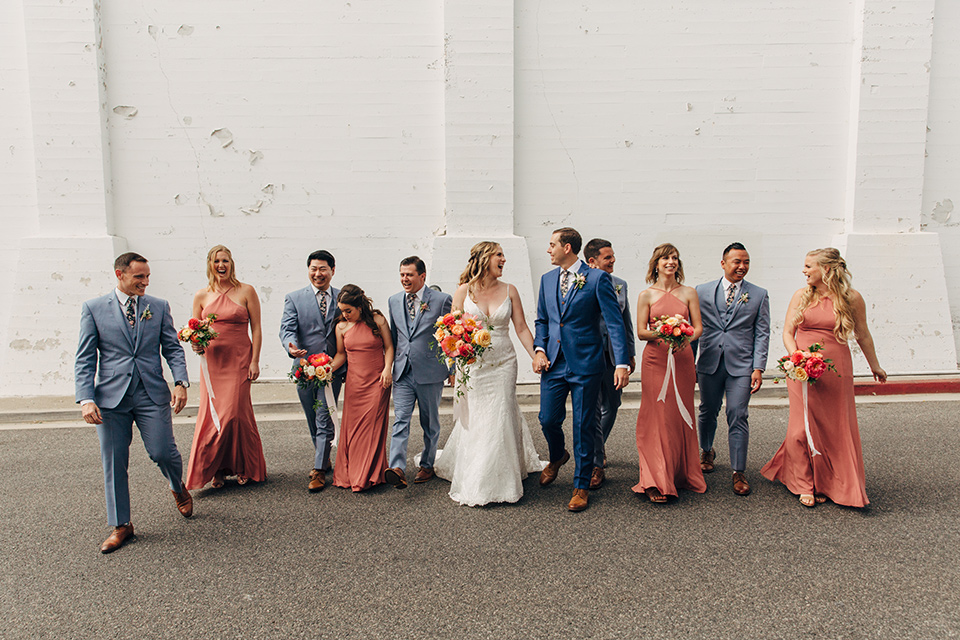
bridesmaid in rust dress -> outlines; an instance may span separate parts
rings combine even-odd
[[[876,380],[886,382],[886,372],[880,367],[867,323],[865,302],[861,295],[850,287],[850,275],[838,250],[828,248],[813,251],[806,255],[803,271],[808,285],[794,293],[786,315],[783,340],[788,353],[809,348],[813,344],[821,342],[825,358],[831,359],[839,376],[829,370],[814,384],[788,380],[790,411],[786,439],[769,463],[760,472],[770,480],[780,480],[807,507],[830,500],[841,505],[863,507],[869,504],[865,489],[865,474],[855,406],[852,357],[847,342],[852,336],[856,339]],[[803,385],[807,385],[807,402],[803,397]]]
[[[349,284],[342,288],[337,302],[342,316],[336,328],[337,352],[331,365],[335,371],[348,362],[339,440],[334,468],[333,485],[359,492],[383,482],[388,460],[388,415],[394,353],[389,327],[383,315],[373,308],[370,300],[358,286]]]
[[[672,244],[666,243],[656,247],[650,260],[646,281],[653,285],[639,294],[637,314],[637,333],[639,338],[648,342],[642,354],[641,377],[642,395],[636,430],[640,479],[632,491],[645,494],[652,503],[664,503],[669,496],[677,497],[680,487],[702,494],[707,490],[699,462],[699,449],[694,410],[694,389],[696,377],[693,352],[689,345],[671,354],[671,348],[659,339],[651,328],[660,316],[683,315],[695,330],[689,340],[696,340],[703,333],[698,298],[695,288],[682,285],[683,271],[678,250]],[[665,387],[667,392],[663,400],[658,400]]]
[[[200,404],[189,463],[186,485],[188,489],[199,489],[212,480],[212,488],[222,488],[226,476],[236,475],[238,484],[243,485],[252,480],[259,482],[266,479],[266,466],[251,400],[250,384],[260,376],[258,363],[262,339],[259,300],[254,288],[237,280],[231,252],[224,245],[217,245],[210,250],[207,257],[207,272],[209,286],[197,292],[194,298],[192,314],[197,319],[213,314],[218,316],[212,328],[220,335],[204,351],[195,345],[193,350],[204,355],[213,391],[212,405],[219,420],[218,429],[211,407],[210,392],[202,376],[200,384]]]

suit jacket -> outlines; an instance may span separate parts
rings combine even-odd
[[[391,334],[395,350],[393,373],[394,380],[399,379],[409,364],[411,374],[416,384],[428,384],[441,382],[449,376],[450,370],[438,357],[434,337],[436,320],[450,311],[453,297],[425,286],[422,290],[422,305],[426,305],[426,310],[419,310],[410,328],[407,323],[406,292],[400,292],[390,297],[388,303]]]
[[[119,404],[133,381],[139,377],[150,399],[157,405],[170,402],[171,394],[162,372],[161,353],[171,369],[176,380],[188,381],[184,351],[178,340],[169,305],[165,300],[146,295],[139,298],[137,323],[131,332],[114,290],[107,295],[87,301],[82,305],[79,341],[75,365],[75,380],[76,402],[91,398],[102,409],[113,409]],[[143,318],[148,308],[151,318]]]
[[[741,281],[741,289],[728,318],[725,314],[727,305],[720,307],[717,302],[717,295],[723,296],[723,279],[696,286],[699,298],[703,327],[703,333],[698,342],[699,356],[697,362],[697,371],[708,375],[716,373],[722,353],[727,373],[737,376],[751,375],[753,370],[765,370],[768,355],[770,331],[769,300],[767,291],[746,281]]]
[[[572,369],[584,374],[595,374],[603,372],[605,343],[600,328],[601,318],[606,324],[614,355],[615,365],[627,365],[629,360],[622,317],[612,282],[608,273],[599,269],[593,269],[581,262],[579,273],[584,279],[583,287],[579,289],[573,281],[565,299],[561,299],[559,291],[560,271],[559,267],[548,272],[541,277],[535,326],[535,347],[544,350],[550,362],[554,363],[561,349]]]
[[[628,297],[628,289],[626,281],[611,274],[611,278],[621,313],[625,331],[627,352],[629,359],[636,356],[635,335]],[[615,366],[615,356],[613,348],[605,322],[601,322],[601,333],[605,342],[605,353],[607,364],[610,368]]]
[[[337,353],[337,344],[335,330],[340,314],[336,303],[340,290],[331,286],[329,290],[332,300],[328,304],[326,317],[321,317],[314,287],[310,285],[286,295],[281,319],[279,336],[284,349],[290,357],[294,358],[289,352],[289,343],[293,343],[297,348],[304,349],[310,354],[325,352],[332,357]],[[335,373],[338,377],[346,374],[346,364]]]

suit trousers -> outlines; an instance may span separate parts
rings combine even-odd
[[[561,351],[547,372],[541,375],[541,391],[539,421],[548,446],[550,462],[555,462],[561,459],[565,450],[564,435],[562,427],[565,417],[565,406],[567,395],[571,395],[573,414],[573,438],[575,467],[574,488],[579,489],[588,489],[594,465],[594,455],[596,436],[597,405],[600,388],[602,373],[584,375],[568,365]]]
[[[605,457],[605,443],[616,420],[622,397],[622,390],[616,389],[614,376],[617,368],[607,365],[601,379],[600,390],[598,399],[596,420],[597,424],[594,463],[602,468]]]
[[[733,471],[745,471],[749,436],[748,417],[748,407],[750,398],[751,376],[733,376],[728,374],[722,354],[716,372],[708,375],[698,371],[697,378],[700,394],[698,425],[700,448],[706,452],[713,448],[718,416],[724,396],[726,396],[726,417],[728,425],[728,440],[730,461]]]
[[[127,392],[116,408],[102,410],[102,424],[97,425],[104,475],[104,482],[108,524],[116,526],[130,522],[130,500],[128,482],[129,449],[132,441],[132,424],[136,423],[148,455],[158,466],[169,483],[170,489],[178,492],[182,490],[182,459],[175,442],[172,426],[172,412],[169,404],[155,404],[148,395],[142,383],[138,381]]]
[[[335,428],[325,400],[325,390],[321,388],[303,388],[298,386],[297,390],[301,404],[306,417],[311,439],[315,447],[315,456],[314,469],[326,471],[330,469],[330,455],[335,434]],[[331,383],[335,399],[339,399],[339,393],[344,377],[336,376]],[[318,408],[313,408],[316,403]]]
[[[443,382],[417,385],[409,368],[393,383],[393,394],[395,421],[392,428],[389,467],[394,468],[406,469],[408,442],[414,406],[419,404],[419,419],[423,434],[423,449],[421,455],[420,466],[424,468],[432,468],[435,461],[440,430],[439,409],[443,386]]]

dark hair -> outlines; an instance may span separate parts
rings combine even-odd
[[[733,242],[724,249],[722,256],[725,259],[729,252],[733,250],[739,250],[746,251],[745,247],[742,243],[738,242]]]
[[[559,234],[559,241],[561,245],[571,244],[572,253],[578,254],[582,245],[582,237],[576,230],[570,227],[563,227],[558,229],[554,230],[553,234]]]
[[[139,262],[146,263],[149,261],[140,254],[132,252],[128,252],[122,254],[115,259],[114,265],[114,269],[125,272],[129,267],[132,262]]]
[[[410,256],[400,261],[400,266],[416,265],[417,273],[421,275],[426,273],[426,266],[423,260],[416,256]]]
[[[593,238],[585,246],[583,250],[583,255],[586,260],[595,259],[599,258],[600,253],[603,248],[612,248],[611,242],[607,240],[599,238]]]
[[[342,303],[359,309],[360,313],[360,320],[372,330],[373,334],[379,337],[381,333],[376,321],[375,315],[382,315],[381,312],[373,308],[371,299],[365,295],[364,291],[358,286],[351,284],[347,284],[342,287],[337,299],[337,303]]]
[[[663,243],[655,248],[648,265],[648,270],[646,278],[646,282],[652,284],[656,283],[659,279],[658,266],[658,262],[660,258],[668,256],[673,253],[677,254],[678,267],[675,274],[675,278],[678,284],[682,284],[684,278],[682,261],[680,259],[680,255],[678,249],[673,245],[669,243]]]
[[[318,260],[325,261],[330,268],[335,268],[335,258],[331,253],[325,250],[317,250],[310,254],[307,260],[308,268],[313,260]]]

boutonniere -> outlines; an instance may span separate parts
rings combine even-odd
[[[429,307],[428,303],[424,301],[420,304],[419,311],[421,314],[425,313],[429,311]]]
[[[145,321],[151,319],[153,315],[150,309],[150,305],[148,303],[140,316],[140,321]]]
[[[744,304],[742,303],[747,303],[749,299],[749,294],[745,291],[741,296],[739,300],[739,303]]]
[[[620,284],[616,284],[614,287],[616,293],[620,293],[622,291],[623,287],[624,286]]]
[[[586,283],[586,278],[583,274],[579,274],[574,275],[573,281],[573,285],[575,289],[582,289]]]

